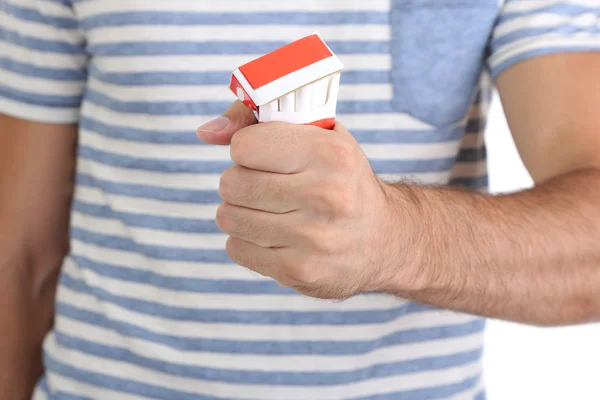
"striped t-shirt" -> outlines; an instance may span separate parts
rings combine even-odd
[[[483,191],[487,186],[486,153],[482,136],[493,79],[508,67],[527,58],[554,52],[600,50],[600,6],[597,0],[196,0],[0,0],[0,112],[29,120],[79,124],[78,166],[71,218],[71,251],[63,266],[57,297],[55,326],[44,343],[45,375],[38,384],[34,399],[243,399],[266,400],[374,399],[485,399],[481,367],[483,319],[435,309],[387,295],[367,294],[338,303],[307,298],[231,263],[224,250],[225,237],[214,224],[215,209],[220,202],[217,189],[220,173],[231,165],[228,149],[199,143],[194,128],[225,110],[234,97],[226,88],[232,71],[241,64],[317,30],[344,64],[337,115],[360,143],[377,174],[392,181],[406,179],[423,184],[460,185]]]

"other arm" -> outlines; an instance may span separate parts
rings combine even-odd
[[[42,374],[41,355],[41,341],[52,325],[56,282],[62,261],[68,250],[68,219],[72,195],[75,160],[76,126],[67,124],[46,124],[30,122],[0,115],[0,311],[0,325],[2,329],[0,337],[0,400],[19,400],[29,398],[35,382]]]
[[[493,197],[465,191],[398,186],[394,186],[399,204],[408,201],[412,211],[418,203],[421,226],[413,230],[417,238],[411,252],[416,258],[400,270],[390,291],[422,302],[477,314],[539,325],[555,325],[595,321],[600,320],[600,75],[600,55],[591,53],[559,54],[536,58],[520,63],[501,74],[497,82],[510,127],[523,160],[536,183],[536,188],[518,193]],[[406,224],[402,213],[397,213],[398,227]],[[407,209],[404,204],[397,209]]]

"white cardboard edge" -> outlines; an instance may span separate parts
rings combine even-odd
[[[249,91],[248,93],[253,99],[257,106],[263,105],[299,88],[325,77],[341,71],[343,66],[340,60],[334,55],[284,76],[265,85],[255,90],[256,99]],[[256,100],[259,98],[260,102]]]
[[[233,72],[233,76],[235,76],[248,95],[249,95],[257,107],[261,105],[261,97],[251,86],[243,74],[238,68]]]

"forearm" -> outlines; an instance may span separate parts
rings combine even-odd
[[[42,373],[41,352],[41,345],[44,337],[52,325],[54,310],[54,299],[57,273],[60,265],[58,259],[54,260],[51,265],[46,265],[46,275],[35,280],[33,272],[40,269],[34,267],[32,258],[27,256],[25,252],[18,252],[19,256],[9,256],[5,251],[2,255],[0,286],[0,324],[2,331],[0,338],[0,386],[2,390],[0,394],[0,400],[18,400],[30,398],[31,392],[36,381]]]
[[[496,197],[458,190],[398,186],[398,193],[402,194],[398,210],[408,209],[400,203],[408,201],[413,209],[419,209],[411,247],[408,252],[412,258],[401,267],[391,290],[396,294],[437,306],[485,316],[541,325],[556,325],[586,322],[600,318],[600,170],[588,169],[557,177],[530,190]],[[400,212],[396,212],[397,221],[407,220]],[[397,254],[396,259],[402,259],[403,255]]]
[[[50,125],[28,122],[0,115],[0,328],[0,400],[18,400],[26,398],[42,372],[41,355],[41,342],[52,325],[56,282],[63,259],[68,252],[69,240],[68,232],[70,208],[74,184],[76,127],[72,125]]]

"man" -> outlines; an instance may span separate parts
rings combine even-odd
[[[399,0],[223,1],[3,0],[0,15],[0,263],[0,326],[0,399],[70,399],[484,399],[480,365],[484,316],[540,325],[585,323],[600,318],[600,67],[599,7],[596,1]],[[336,131],[278,123],[257,125],[248,109],[232,101],[226,85],[233,68],[317,29],[347,67],[342,76]],[[487,196],[483,133],[490,90],[488,74],[497,86],[518,148],[537,185],[531,191],[495,197]],[[43,368],[38,359],[43,337]]]

